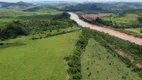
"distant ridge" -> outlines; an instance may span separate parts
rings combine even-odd
[[[0,2],[1,9],[2,8],[13,8],[17,7],[18,8],[23,8],[27,7],[34,6],[33,4],[24,2],[22,1],[20,1],[15,3],[5,2]]]

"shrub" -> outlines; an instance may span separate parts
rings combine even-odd
[[[140,31],[142,34],[142,29]]]
[[[0,43],[0,45],[4,45],[4,43]]]

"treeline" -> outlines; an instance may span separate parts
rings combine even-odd
[[[82,30],[82,34],[83,32],[86,36],[87,35],[88,38],[92,38],[94,39],[102,45],[111,51],[114,51],[112,52],[117,53],[116,50],[120,49],[126,53],[127,54],[133,56],[135,60],[134,64],[132,64],[130,60],[124,57],[118,55],[119,59],[123,61],[125,64],[126,62],[126,64],[128,68],[132,68],[132,71],[137,72],[140,76],[141,78],[142,76],[142,69],[137,67],[136,66],[137,63],[140,63],[141,65],[142,57],[142,46],[138,45],[135,44],[128,41],[123,40],[110,35],[104,34],[103,32],[99,32],[94,30],[90,30],[90,29],[85,28]]]
[[[63,58],[67,61],[68,66],[69,66],[67,71],[70,77],[69,76],[69,80],[81,80],[82,79],[81,68],[81,56],[84,51],[86,46],[87,46],[88,42],[88,38],[87,38],[86,34],[82,33],[82,34],[76,44],[76,48],[73,54],[74,55],[71,55],[67,57]]]

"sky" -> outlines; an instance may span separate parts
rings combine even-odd
[[[27,2],[40,1],[74,1],[83,2],[88,1],[101,2],[106,2],[110,1],[121,2],[119,1],[128,2],[132,2],[137,1],[138,2],[142,2],[142,0],[0,0],[0,1],[9,2],[15,2],[22,1]]]

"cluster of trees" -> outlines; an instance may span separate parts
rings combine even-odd
[[[61,19],[59,20],[64,19],[69,19],[70,17],[70,15],[68,13],[64,12],[63,13],[54,17],[54,20],[58,20]]]
[[[63,58],[67,61],[69,67],[67,71],[70,76],[70,79],[68,80],[81,80],[82,79],[81,68],[81,56],[83,52],[84,51],[86,46],[87,46],[88,42],[88,40],[86,36],[84,34],[83,36],[84,33],[81,34],[83,35],[81,35],[79,40],[78,40],[76,44],[76,48],[73,54],[74,55],[72,55],[68,57]]]
[[[136,62],[140,63],[142,60],[142,46],[138,45],[135,44],[128,41],[127,41],[117,38],[116,37],[105,34],[103,32],[93,31],[95,30],[90,30],[86,28],[85,27],[82,31],[83,34],[84,32],[87,36],[87,37],[95,39],[95,40],[108,49],[116,53],[116,49],[120,49],[126,53],[133,56],[135,58]],[[123,56],[118,56],[123,62],[127,64],[127,67],[131,67],[133,69],[131,70],[137,72],[140,76],[141,78],[142,76],[142,69],[137,68],[134,64],[130,63],[132,62],[126,58],[122,57]]]
[[[4,27],[0,29],[0,39],[2,40],[10,38],[16,38],[17,36],[24,35],[28,35],[28,31],[23,24],[19,21],[12,21],[12,22],[8,24]]]

